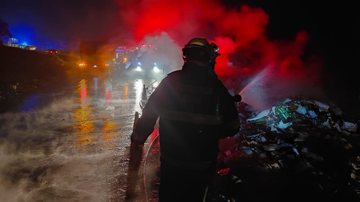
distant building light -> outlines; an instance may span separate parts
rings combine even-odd
[[[6,46],[12,47],[16,47],[17,48],[21,46],[18,44],[18,40],[15,38],[8,38],[8,40],[4,43],[2,43]]]
[[[18,40],[15,38],[9,38],[7,43],[10,44],[18,44]]]
[[[20,47],[19,44],[9,44],[5,43],[4,45],[10,47],[14,47],[19,48]]]
[[[28,45],[30,46],[25,46],[25,48],[23,49],[34,51],[38,48],[37,47],[32,45]]]

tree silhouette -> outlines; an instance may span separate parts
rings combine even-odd
[[[11,33],[10,33],[8,24],[4,21],[1,18],[0,21],[0,42],[2,42],[3,38],[6,37],[11,37]]]

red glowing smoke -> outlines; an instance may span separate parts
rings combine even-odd
[[[305,31],[299,30],[298,34],[291,40],[275,41],[269,40],[265,33],[269,18],[266,12],[260,8],[256,8],[244,5],[239,8],[230,9],[226,7],[218,0],[154,0],[118,1],[122,10],[121,17],[125,22],[133,34],[135,40],[140,41],[146,36],[154,36],[159,34],[165,32],[181,47],[193,37],[205,37],[214,42],[219,46],[221,55],[217,60],[216,73],[223,78],[227,78],[236,75],[249,75],[259,71],[267,66],[276,69],[277,75],[286,78],[301,80],[302,79],[308,79],[310,75],[319,75],[307,66],[312,66],[305,63],[301,58],[305,46],[308,40],[308,35]]]

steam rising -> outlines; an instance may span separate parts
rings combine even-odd
[[[118,152],[111,149],[105,150],[94,144],[89,144],[87,149],[76,143],[76,139],[79,135],[72,126],[75,120],[71,111],[78,107],[73,99],[64,99],[55,102],[46,108],[35,111],[19,113],[6,113],[0,115],[0,158],[1,162],[0,167],[0,196],[1,201],[13,202],[18,201],[88,201],[92,202],[105,201],[109,201],[114,194],[112,189],[117,177],[125,172],[126,166],[122,165],[123,168],[113,168],[121,163],[112,161]],[[111,135],[110,132],[103,135]]]
[[[249,6],[244,4],[237,9],[230,9],[226,7],[219,0],[176,0],[172,1],[158,0],[120,1],[118,3],[121,10],[120,20],[130,28],[135,40],[140,41],[144,39],[152,38],[161,40],[165,35],[171,38],[158,43],[174,49],[179,49],[193,37],[205,37],[219,45],[221,55],[217,60],[216,72],[231,91],[238,94],[249,82],[253,85],[247,86],[247,90],[242,97],[251,104],[258,105],[254,101],[260,99],[268,103],[259,104],[260,108],[270,105],[274,100],[278,100],[288,96],[307,92],[303,89],[310,87],[319,87],[320,81],[321,64],[315,56],[309,57],[302,57],[309,37],[306,31],[301,30],[290,40],[270,40],[266,34],[269,17],[263,9]],[[271,74],[267,74],[265,82],[258,78],[256,74],[271,66]],[[253,91],[262,91],[255,97],[248,97],[256,95],[250,92],[250,86],[255,87],[252,77],[260,82]],[[176,60],[175,64],[180,64],[174,54],[160,56],[172,60]]]
[[[144,59],[145,63],[147,61],[157,61],[162,67],[166,69],[166,72],[171,72],[175,70],[181,69],[182,64],[183,64],[181,52],[180,47],[176,45],[176,43],[171,39],[167,33],[163,32],[158,35],[154,36],[149,36],[145,37],[144,42],[146,44],[151,44],[153,47],[150,52]]]
[[[286,97],[306,96],[322,100],[322,99],[326,99],[323,93],[320,88],[316,85],[311,83],[307,83],[301,80],[292,77],[288,78],[281,76],[277,70],[273,67],[269,66],[260,71],[250,78],[248,83],[242,89],[240,93],[243,99],[243,102],[251,104],[255,109],[259,110],[263,110],[270,107],[278,102],[283,100]]]

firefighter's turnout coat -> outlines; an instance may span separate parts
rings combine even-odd
[[[239,131],[239,123],[238,114],[234,103],[232,97],[211,68],[195,62],[186,62],[181,70],[170,73],[161,82],[149,98],[143,110],[142,115],[137,122],[132,135],[132,142],[144,143],[153,130],[157,118],[159,118],[160,145],[161,163],[165,163],[173,166],[191,169],[205,169],[215,163],[218,151],[218,140],[221,138],[234,135]]]

